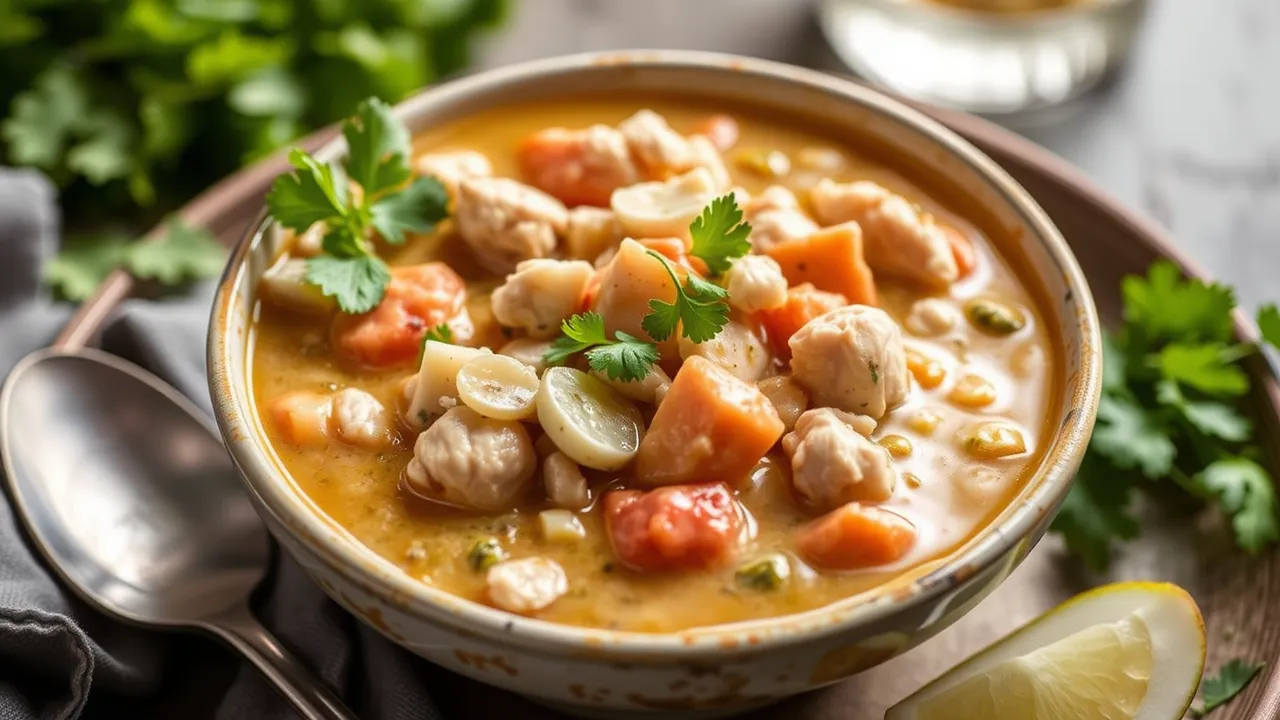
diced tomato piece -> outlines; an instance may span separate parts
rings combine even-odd
[[[458,343],[470,337],[475,329],[465,308],[466,291],[463,279],[445,263],[433,262],[420,265],[393,268],[391,281],[380,304],[371,312],[360,315],[341,314],[333,321],[332,336],[334,346],[343,358],[358,364],[371,367],[387,367],[411,361],[417,356],[423,335],[430,329],[441,324],[449,324]]]
[[[917,533],[912,523],[902,516],[880,507],[853,502],[842,506],[800,528],[796,535],[796,549],[807,562],[820,569],[851,570],[888,564],[901,560],[915,543]]]
[[[958,268],[960,277],[966,276],[974,270],[977,264],[976,253],[970,239],[957,229],[950,226],[940,226],[950,246]]]
[[[532,185],[555,197],[570,206],[585,205],[608,207],[612,192],[617,188],[632,184],[639,180],[638,173],[629,156],[612,154],[592,148],[590,130],[567,130],[563,128],[549,128],[534,133],[523,140],[517,150],[518,161],[525,179]]]
[[[810,321],[832,310],[849,305],[848,301],[842,294],[818,290],[809,282],[789,288],[786,304],[779,308],[761,311],[757,314],[768,332],[769,339],[778,355],[783,358],[790,358],[789,339],[802,327]]]
[[[670,486],[650,491],[621,490],[609,492],[603,499],[606,524],[614,552],[624,565],[634,570],[649,571],[691,570],[722,566],[732,559],[738,546],[744,521],[740,508],[729,489],[722,483]]]
[[[737,122],[732,116],[724,114],[717,114],[708,117],[699,122],[694,129],[693,134],[706,136],[715,148],[721,152],[727,151],[737,143],[739,136],[739,127]]]

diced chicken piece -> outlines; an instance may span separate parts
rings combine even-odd
[[[454,213],[459,233],[481,265],[495,273],[511,272],[520,261],[549,256],[555,247],[557,234],[564,232],[567,225],[567,209],[559,200],[537,189],[507,178],[471,178],[460,182]]]
[[[390,414],[382,404],[368,392],[355,388],[345,388],[332,396],[332,423],[337,436],[346,443],[370,449],[378,449],[389,445],[392,441],[392,419]]]
[[[752,228],[750,238],[754,251],[758,253],[765,253],[781,243],[805,238],[819,230],[817,224],[800,210],[783,208],[765,210],[758,213],[749,221]]]
[[[907,199],[873,182],[835,183],[827,178],[811,189],[810,197],[816,218],[826,226],[853,221],[863,228],[866,261],[874,271],[902,278],[935,288],[947,287],[959,277],[959,268],[946,232],[929,214],[922,212]]]
[[[546,339],[559,334],[562,321],[580,310],[585,291],[596,271],[591,264],[580,260],[565,261],[550,259],[533,259],[520,262],[513,273],[508,275],[504,283],[494,291],[491,297],[491,305],[494,316],[502,325],[526,330],[530,337]]]
[[[704,168],[698,168],[667,180],[642,183],[620,189],[613,194],[610,203],[624,233],[632,238],[655,238],[676,237],[688,239],[690,224],[716,196],[714,181],[710,173]]]
[[[276,427],[285,442],[300,446],[317,446],[325,444],[329,435],[332,404],[329,396],[305,391],[294,391],[278,397],[272,402],[271,413]]]
[[[725,286],[729,294],[729,302],[732,307],[747,313],[778,308],[786,304],[788,284],[778,263],[770,257],[763,255],[749,254],[734,261],[732,265],[725,275]]]
[[[809,404],[809,398],[803,387],[788,375],[778,375],[761,380],[757,384],[762,393],[767,397],[774,407],[788,432],[793,429],[798,419],[807,408]]]
[[[410,488],[422,496],[471,509],[493,512],[511,510],[528,489],[538,461],[528,434],[521,422],[485,418],[466,406],[457,406],[447,412],[417,437],[414,447],[414,455],[405,472]]]
[[[542,472],[544,487],[548,500],[555,506],[571,510],[578,510],[588,507],[591,499],[588,483],[579,465],[562,452],[554,451],[545,457],[542,466]]]
[[[961,316],[959,310],[949,301],[939,298],[930,297],[917,300],[913,303],[904,324],[907,330],[915,335],[923,337],[942,335],[952,330],[960,320]]]
[[[694,356],[701,356],[724,368],[736,377],[749,382],[754,382],[764,377],[772,366],[773,356],[759,334],[751,327],[737,320],[730,320],[715,337],[703,343],[695,343],[681,335],[678,341],[681,358],[686,360]]]
[[[743,206],[744,216],[749,222],[761,213],[770,210],[798,210],[800,206],[798,200],[793,192],[785,186],[777,185],[772,185],[750,199]]]
[[[792,432],[783,437],[782,445],[792,462],[792,481],[798,495],[815,510],[826,511],[850,502],[883,502],[891,497],[896,481],[896,474],[888,451],[858,432],[829,408],[818,408],[802,413]]]
[[[730,183],[729,175],[720,152],[710,138],[698,134],[688,139],[671,128],[663,116],[650,110],[643,109],[619,124],[618,128],[625,137],[634,156],[639,159],[648,177],[654,180],[663,180],[699,167],[707,169],[714,182],[714,189],[719,192],[727,190]]]
[[[637,337],[647,337],[641,322],[650,311],[649,302],[654,299],[669,303],[674,302],[676,290],[662,261],[649,255],[645,247],[634,240],[626,239],[620,245],[616,255],[603,270],[599,290],[593,309],[601,315],[610,334],[622,331]],[[676,339],[672,337],[658,344],[663,359],[679,358]],[[675,270],[679,277],[682,270],[677,266]]]
[[[574,259],[593,261],[606,251],[615,248],[625,235],[613,210],[588,206],[581,206],[569,210],[566,230],[564,236],[564,249],[567,256]]]
[[[877,308],[860,305],[851,305],[828,312],[812,320],[792,336],[789,343],[792,354],[791,365],[794,377],[808,390],[816,406],[834,407],[878,419],[905,400],[909,387],[908,372],[900,328],[888,314]]]
[[[424,154],[416,160],[415,165],[418,175],[435,177],[441,182],[452,197],[456,197],[459,183],[466,179],[492,176],[493,172],[491,161],[484,154],[474,150],[454,151]]]
[[[626,381],[619,379],[611,379],[604,373],[592,370],[591,373],[611,386],[630,399],[655,405],[659,405],[666,392],[670,388],[671,380],[667,373],[655,364],[643,378],[637,381]]]
[[[646,492],[631,490],[612,491],[604,496],[604,515],[613,550],[623,565],[637,571],[665,571],[698,569],[722,566],[732,559],[742,539],[744,520],[742,512],[729,489],[721,483],[670,486]]]
[[[486,579],[490,601],[498,608],[519,614],[529,614],[548,607],[568,591],[568,582],[564,570],[553,560],[540,557],[533,557],[501,562],[491,567],[488,571]]]
[[[595,125],[585,129],[549,128],[532,134],[522,142],[517,151],[522,173],[530,184],[571,206],[580,205],[606,206],[613,190],[641,181],[640,173],[634,163],[627,140],[619,130],[603,125]]]
[[[715,148],[721,152],[727,151],[737,143],[740,133],[738,122],[731,116],[723,113],[710,116],[699,122],[695,129],[693,134],[707,137]]]

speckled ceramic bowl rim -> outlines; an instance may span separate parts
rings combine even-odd
[[[1076,300],[1081,365],[1063,399],[1061,426],[1029,486],[1011,508],[941,566],[899,589],[889,584],[823,607],[797,614],[670,633],[652,634],[576,627],[513,615],[451,594],[418,581],[372,551],[318,510],[289,478],[268,446],[255,413],[238,402],[229,368],[232,357],[246,353],[248,334],[237,340],[228,337],[233,299],[247,272],[246,260],[269,226],[265,211],[234,250],[215,297],[208,342],[209,379],[217,423],[258,507],[308,547],[321,562],[357,586],[418,618],[545,654],[584,652],[653,661],[759,653],[872,624],[904,609],[937,598],[1006,555],[1061,505],[1087,443],[1097,410],[1101,368],[1099,322],[1084,275],[1054,224],[1023,188],[989,158],[941,124],[877,92],[826,74],[772,62],[706,52],[657,50],[582,54],[528,62],[460,79],[429,90],[397,106],[397,116],[406,119],[480,95],[491,96],[526,81],[576,73],[600,65],[677,68],[751,74],[769,80],[803,84],[894,121],[940,144],[980,175],[1008,203],[1047,252]],[[323,159],[339,157],[346,147],[339,137],[316,154]]]

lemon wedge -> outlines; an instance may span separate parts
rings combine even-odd
[[[1075,597],[973,656],[889,710],[885,720],[1179,720],[1193,699],[1203,671],[1206,643],[1203,621],[1196,603],[1186,591],[1170,583],[1126,582],[1104,586]]]

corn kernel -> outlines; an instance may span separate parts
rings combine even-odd
[[[910,455],[912,451],[912,445],[909,439],[901,435],[893,434],[882,436],[877,442],[887,450],[893,457],[900,458]]]
[[[917,350],[908,347],[905,351],[907,366],[919,385],[925,389],[932,389],[937,387],[945,380],[946,370],[943,364],[939,361]]]
[[[910,472],[905,472],[901,474],[903,480],[909,488],[916,489],[922,486],[923,482],[920,477]]]
[[[958,405],[971,408],[979,408],[989,405],[996,400],[996,389],[994,385],[980,376],[972,374],[966,374],[959,379],[947,395],[947,399],[951,402]]]
[[[906,423],[907,427],[914,431],[927,436],[933,433],[942,421],[942,415],[937,411],[930,409],[921,409],[906,419]]]
[[[962,449],[975,458],[992,460],[1022,453],[1026,451],[1025,441],[1021,432],[1008,423],[999,421],[990,421],[973,425],[961,434],[960,441]]]

